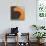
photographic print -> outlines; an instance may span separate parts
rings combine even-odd
[[[17,6],[11,6],[11,20],[24,20],[25,18],[25,12],[23,7]]]

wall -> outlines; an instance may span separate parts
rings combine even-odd
[[[17,0],[1,0],[0,3],[0,34],[2,34],[6,32],[10,32],[9,28],[18,26],[19,28],[19,32],[30,32],[31,35],[33,31],[32,30],[30,27],[32,24],[36,24],[36,0],[20,0],[18,1],[20,2],[16,3]],[[14,5],[23,6],[25,9],[25,20],[23,21],[15,21],[17,20],[13,21],[10,19],[10,6],[16,6]],[[0,36],[0,38],[1,38],[1,37]]]

